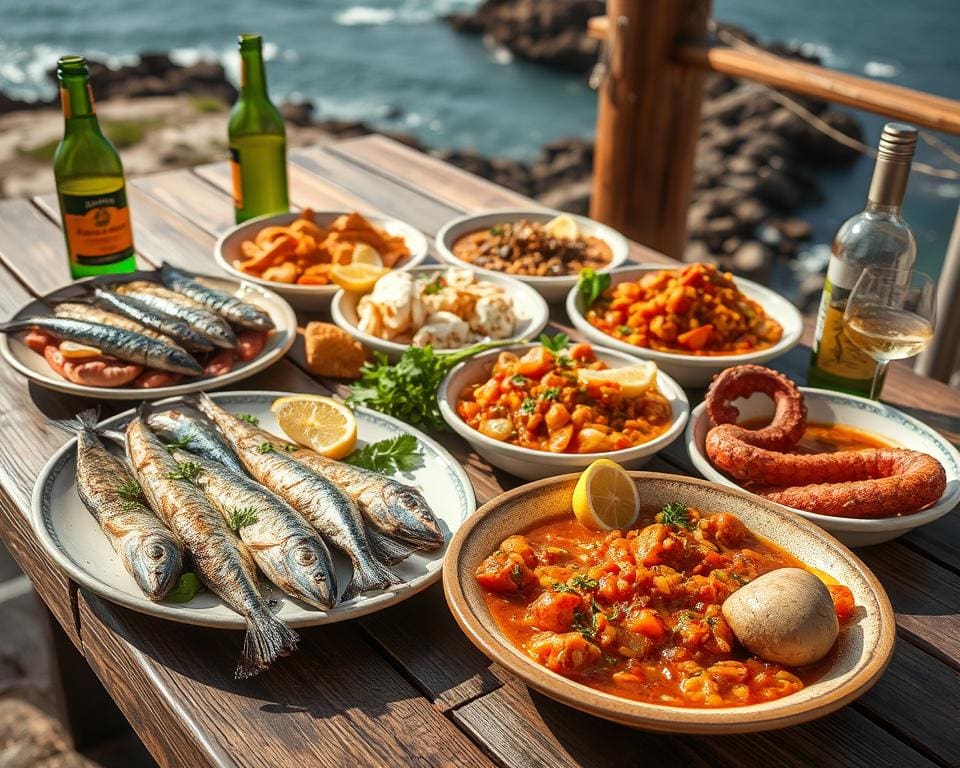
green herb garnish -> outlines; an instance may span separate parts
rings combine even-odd
[[[390,365],[385,353],[374,353],[375,361],[363,366],[360,381],[351,386],[347,404],[366,406],[395,417],[413,426],[421,425],[441,431],[448,429],[438,409],[437,390],[444,377],[457,363],[487,350],[513,343],[508,341],[477,344],[454,353],[437,354],[430,346],[423,347],[409,346],[396,365]]]
[[[426,295],[433,295],[441,292],[444,287],[444,283],[440,275],[439,275],[432,281],[424,286],[423,293]]]
[[[503,225],[495,225],[489,229],[490,234],[494,236],[500,236],[504,231]]]
[[[558,593],[572,593],[577,594],[576,590],[570,585],[564,582],[556,582],[551,585],[551,590]]]
[[[276,452],[275,446],[271,443],[265,442],[258,445],[256,449],[260,454],[264,454],[274,452]]]
[[[577,611],[574,615],[573,629],[581,634],[587,640],[592,642],[595,638],[598,627],[598,622],[599,614],[594,614],[588,618],[582,611]]]
[[[165,446],[167,451],[172,454],[175,450],[187,448],[191,442],[196,436],[192,433],[188,433]]]
[[[556,387],[550,387],[543,391],[541,395],[541,399],[546,400],[552,401],[558,398],[560,394],[560,388]]]
[[[252,525],[258,522],[258,516],[255,508],[250,507],[244,508],[236,508],[230,511],[227,518],[228,527],[237,532],[242,528]]]
[[[201,467],[198,463],[191,461],[177,462],[175,470],[164,474],[164,478],[189,482],[193,482],[201,471]]]
[[[658,523],[677,528],[683,528],[687,530],[692,530],[694,525],[691,519],[687,505],[680,502],[672,502],[665,505],[655,518]]]
[[[123,509],[127,511],[131,511],[137,509],[145,502],[142,490],[137,482],[131,478],[122,482],[116,487],[116,491],[120,498],[120,504]]]
[[[359,450],[355,451],[344,459],[345,463],[378,472],[388,472],[394,469],[405,472],[422,465],[422,457],[417,439],[413,435],[403,434],[370,444]]]
[[[252,414],[246,413],[235,414],[238,418],[254,426],[259,426],[260,421],[258,417]]]
[[[546,334],[541,334],[539,340],[543,347],[556,354],[564,350],[568,346],[570,339],[566,334],[561,332],[551,337]]]
[[[588,308],[592,306],[603,293],[609,288],[611,281],[609,273],[597,273],[593,268],[586,268],[581,270],[578,283],[579,294],[583,297],[585,307]]]
[[[623,335],[630,335],[634,332],[630,325],[620,325],[617,329],[618,332]]]
[[[511,579],[514,583],[516,585],[517,589],[521,589],[523,579],[521,570],[519,564],[515,564],[512,568],[510,573]]]
[[[518,374],[511,377],[511,381],[515,386],[521,387],[528,383],[529,380],[525,376]]]
[[[574,367],[574,362],[568,354],[564,353],[557,356],[555,362],[558,367],[566,369]]]
[[[293,444],[286,444],[283,449],[288,453],[292,453],[300,450],[301,446]]]
[[[577,574],[571,578],[571,584],[581,590],[587,591],[588,590],[596,590],[599,586],[598,581],[582,574]]]
[[[527,397],[522,402],[519,410],[522,415],[532,415],[536,410],[537,401],[535,399]]]
[[[174,603],[186,603],[193,599],[203,588],[202,584],[194,572],[185,572],[180,575],[177,583],[165,597],[164,601]]]

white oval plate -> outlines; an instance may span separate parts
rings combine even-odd
[[[512,301],[517,320],[511,340],[517,341],[537,338],[549,321],[549,309],[547,303],[537,291],[513,277],[497,273],[482,272],[471,268],[478,280],[486,281],[501,287]],[[384,352],[392,360],[398,360],[409,345],[379,338],[358,329],[357,307],[362,294],[340,290],[335,296],[331,305],[331,314],[333,322],[370,349]],[[418,266],[409,270],[416,276],[423,274],[442,274],[449,265]],[[455,352],[459,349],[434,349],[439,353]]]
[[[0,333],[0,355],[17,371],[39,385],[51,390],[103,400],[149,400],[187,394],[224,386],[243,380],[265,369],[279,360],[287,353],[295,341],[297,324],[295,315],[290,305],[274,292],[249,283],[228,278],[198,275],[198,280],[208,286],[231,294],[268,312],[275,326],[260,354],[252,360],[236,365],[229,373],[215,377],[194,377],[172,386],[145,389],[125,387],[121,388],[94,387],[76,384],[63,378],[49,367],[44,357],[28,348],[19,338]],[[156,278],[155,271],[138,271],[122,275],[104,275],[75,282],[49,293],[41,300],[32,300],[20,308],[10,320],[37,315],[50,315],[51,311],[44,301],[76,298],[86,295],[86,285],[100,285]]]
[[[259,277],[245,273],[234,266],[236,262],[242,260],[241,244],[247,240],[253,240],[260,230],[269,226],[287,226],[300,217],[299,211],[285,214],[263,216],[248,220],[225,231],[216,241],[214,253],[215,259],[221,268],[236,278],[249,281],[274,291],[296,308],[315,310],[326,309],[339,287],[333,284],[322,286],[288,284],[265,280]],[[391,234],[403,237],[411,253],[410,257],[395,268],[406,269],[422,264],[428,253],[428,242],[420,231],[403,221],[372,215],[362,214],[369,222]],[[326,227],[335,219],[348,211],[315,211],[314,220],[318,226]]]
[[[75,476],[75,438],[71,440],[51,458],[38,477],[32,498],[32,524],[43,547],[75,582],[106,599],[145,614],[194,625],[244,630],[245,621],[209,591],[202,592],[187,604],[153,603],[142,594],[77,494]],[[395,478],[420,488],[439,521],[445,537],[444,546],[432,552],[417,553],[391,569],[406,582],[386,591],[367,592],[326,612],[289,598],[273,586],[269,596],[279,602],[274,613],[291,626],[311,626],[351,619],[390,607],[425,589],[440,578],[442,559],[451,536],[477,507],[472,487],[463,469],[445,449],[422,433],[393,418],[369,409],[357,408],[359,446],[405,433],[417,437],[423,454],[423,466],[409,473],[397,474]],[[212,398],[229,410],[256,415],[265,430],[282,434],[269,408],[274,400],[287,392],[231,392],[211,394]],[[350,577],[350,562],[338,552],[333,553],[339,583],[346,584]],[[103,422],[104,426],[120,428],[134,415],[132,409]]]
[[[955,447],[937,432],[920,421],[886,404],[860,397],[816,388],[801,387],[807,407],[809,421],[850,426],[875,434],[901,447],[928,453],[940,461],[946,472],[947,486],[939,501],[919,512],[890,518],[862,519],[823,515],[781,505],[777,505],[807,519],[828,531],[847,546],[867,546],[891,540],[917,527],[933,521],[952,510],[960,501],[960,454]],[[694,465],[703,476],[722,485],[743,490],[737,482],[713,466],[704,451],[706,435],[712,425],[703,402],[692,411],[685,435],[688,452]],[[773,404],[769,397],[759,395],[734,401],[743,419],[773,415]]]
[[[737,277],[733,280],[741,292],[761,305],[767,315],[779,323],[783,329],[781,339],[771,347],[751,352],[727,355],[692,355],[659,351],[633,345],[606,334],[589,323],[585,316],[582,297],[575,285],[568,293],[566,304],[567,313],[573,325],[591,342],[656,362],[660,368],[672,376],[683,386],[706,386],[715,374],[729,367],[745,363],[761,364],[783,355],[799,342],[803,329],[802,316],[795,306],[774,291],[749,280]],[[646,264],[618,269],[611,273],[611,288],[623,282],[638,280],[646,272],[672,269],[663,265]]]
[[[505,223],[526,219],[533,222],[546,223],[563,212],[541,208],[525,209],[500,209],[477,214],[468,214],[447,222],[436,235],[435,244],[441,259],[452,266],[470,268],[486,274],[501,275],[506,274],[496,270],[478,268],[454,255],[453,250],[454,243],[464,235]],[[572,214],[565,214],[576,222],[581,233],[604,241],[611,248],[612,258],[610,264],[598,271],[607,272],[622,265],[629,256],[629,244],[625,237],[611,227],[586,217]],[[547,276],[532,276],[510,275],[538,291],[548,303],[563,301],[569,290],[578,283],[579,275]]]

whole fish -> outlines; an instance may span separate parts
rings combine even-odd
[[[395,565],[405,560],[415,552],[417,548],[381,533],[369,525],[365,524],[366,533],[375,554],[380,561],[388,565]]]
[[[76,471],[78,495],[119,556],[124,567],[148,598],[155,601],[163,599],[177,582],[182,569],[183,551],[177,538],[146,505],[141,489],[120,460],[106,449],[95,432],[97,417],[95,410],[91,409],[79,414],[74,421],[59,423],[76,431],[77,443]]]
[[[246,470],[217,431],[203,415],[189,408],[179,406],[162,411],[151,410],[146,417],[146,421],[151,430],[164,442],[184,448],[195,454],[223,465],[241,475],[247,475]]]
[[[172,452],[173,459],[181,463],[194,462],[199,468],[193,481],[205,494],[213,506],[218,509],[249,550],[263,573],[284,592],[322,609],[329,609],[335,604],[337,592],[335,571],[329,550],[317,532],[290,506],[244,474],[238,474],[220,464],[178,449]]]
[[[259,589],[254,560],[249,550],[229,527],[221,513],[211,505],[204,493],[191,482],[199,470],[195,463],[177,463],[149,428],[139,413],[127,426],[126,437],[127,455],[147,499],[151,506],[176,534],[189,552],[198,577],[215,594],[245,618],[247,626],[242,655],[236,670],[237,679],[252,676],[267,668],[276,659],[293,651],[298,643],[298,635],[272,614]]]
[[[6,333],[39,328],[62,340],[69,340],[99,349],[102,353],[129,362],[160,370],[195,376],[202,374],[201,365],[188,353],[181,349],[175,349],[156,339],[126,330],[98,323],[53,316],[37,316],[0,324],[0,332]]]
[[[309,449],[302,448],[293,452],[291,456],[338,486],[358,504],[365,519],[372,528],[390,537],[410,543],[419,549],[431,550],[440,547],[445,540],[437,520],[422,494],[416,489],[376,472],[324,457]]]
[[[217,347],[228,349],[235,349],[237,342],[236,335],[227,323],[219,316],[192,299],[150,281],[134,281],[113,286],[114,291],[124,296],[131,296],[156,311],[171,316],[187,323],[198,333]]]
[[[222,408],[203,393],[196,398],[198,408],[215,423],[240,460],[254,478],[297,510],[332,544],[350,557],[354,568],[353,577],[340,599],[345,601],[364,591],[386,588],[403,582],[379,561],[367,536],[361,515],[355,503],[335,485],[263,438],[264,432]]]
[[[141,334],[155,339],[175,348],[181,348],[172,338],[145,326],[128,317],[103,309],[92,304],[73,302],[65,302],[54,305],[53,310],[55,316],[104,324]]]
[[[262,309],[222,291],[209,287],[198,281],[191,275],[163,262],[159,273],[163,284],[169,289],[192,299],[222,317],[233,325],[246,329],[260,331],[272,330],[275,326],[269,314]]]
[[[214,344],[204,336],[197,332],[186,322],[170,315],[156,311],[142,301],[133,296],[125,296],[97,287],[94,292],[94,302],[103,309],[122,315],[172,339],[191,351],[198,352],[208,352],[214,350]]]

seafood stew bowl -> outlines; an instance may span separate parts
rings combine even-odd
[[[207,589],[186,603],[152,602],[140,591],[96,522],[78,497],[76,483],[76,439],[70,439],[49,461],[37,478],[32,499],[32,525],[43,548],[74,582],[108,600],[144,614],[191,625],[243,630],[246,621]],[[437,550],[416,553],[390,569],[405,581],[386,590],[365,592],[326,611],[304,604],[264,581],[265,597],[277,601],[274,613],[293,628],[348,620],[392,606],[427,588],[440,578],[442,560],[452,535],[475,510],[476,502],[470,481],[461,466],[446,450],[428,436],[393,418],[365,408],[356,408],[360,446],[404,434],[414,434],[423,452],[423,464],[409,473],[394,473],[396,480],[419,486],[438,520],[446,542]],[[257,417],[261,426],[271,432],[282,434],[270,409],[274,400],[290,392],[235,391],[211,394],[212,399],[227,410]],[[341,590],[353,572],[348,559],[336,550],[333,557]],[[100,426],[121,429],[134,416],[132,409],[104,421]]]
[[[284,214],[263,216],[248,220],[225,231],[218,239],[215,245],[214,256],[221,269],[235,277],[269,288],[284,298],[294,307],[299,309],[318,310],[326,309],[339,289],[338,285],[309,285],[289,284],[266,280],[242,271],[234,265],[243,259],[241,245],[245,240],[253,240],[260,230],[270,226],[287,226],[301,217],[299,211]],[[407,269],[418,265],[424,261],[428,253],[428,242],[420,231],[403,221],[372,215],[362,214],[369,222],[391,234],[403,237],[411,253],[410,257],[401,263],[396,269]],[[324,228],[348,211],[316,211],[313,222]]]
[[[436,236],[436,247],[441,259],[452,266],[475,269],[486,276],[506,274],[496,270],[479,268],[453,254],[453,246],[461,237],[480,230],[489,229],[503,223],[525,219],[532,222],[545,223],[560,215],[560,211],[542,209],[500,209],[477,214],[468,214],[450,221],[440,229]],[[583,216],[564,214],[574,220],[581,235],[600,239],[611,249],[612,258],[608,266],[598,271],[606,272],[621,266],[629,257],[629,243],[620,233],[608,226]],[[509,275],[533,288],[549,303],[561,302],[572,287],[577,284],[578,274],[552,277]]]
[[[513,303],[517,319],[512,340],[536,339],[549,321],[549,309],[543,297],[532,288],[511,276],[489,271],[473,270],[478,280],[486,281],[501,287]],[[399,359],[409,344],[379,338],[360,330],[357,308],[363,294],[341,290],[335,294],[331,306],[331,315],[334,323],[358,340],[366,347],[384,353],[393,361]],[[416,276],[442,273],[447,268],[444,264],[410,268],[410,272]],[[437,352],[453,352],[459,350],[437,348]]]
[[[488,610],[482,589],[475,577],[476,568],[508,536],[571,514],[570,500],[578,475],[560,476],[521,486],[487,503],[460,528],[452,540],[443,568],[444,589],[449,607],[463,631],[484,654],[522,679],[527,685],[556,700],[581,711],[636,728],[660,732],[708,734],[741,733],[787,727],[821,717],[855,700],[878,680],[893,654],[895,623],[891,605],[880,583],[861,561],[834,538],[806,520],[754,496],[697,479],[650,472],[632,472],[643,504],[658,506],[678,499],[705,512],[723,511],[735,514],[754,532],[776,544],[811,567],[820,570],[851,589],[858,610],[853,621],[843,628],[822,675],[803,689],[777,700],[737,707],[707,708],[677,707],[631,700],[587,687],[543,667],[504,638]]]
[[[635,469],[643,465],[656,453],[669,445],[680,436],[688,419],[689,403],[683,389],[669,376],[658,370],[657,387],[670,403],[672,411],[672,420],[669,428],[662,434],[643,444],[620,450],[589,453],[555,453],[518,446],[488,437],[464,422],[456,412],[456,404],[460,394],[466,387],[486,379],[501,352],[508,351],[520,355],[539,344],[531,343],[491,350],[459,363],[445,378],[438,389],[438,401],[441,414],[450,428],[467,441],[478,454],[492,465],[513,475],[525,479],[538,479],[584,469],[597,459],[606,458],[616,462],[629,469]],[[636,360],[623,353],[594,346],[596,357],[612,368],[624,367],[635,364]]]
[[[782,338],[772,347],[745,353],[721,355],[697,355],[660,351],[633,345],[608,335],[588,322],[582,296],[576,286],[569,291],[566,302],[567,313],[574,326],[591,342],[656,362],[658,366],[684,386],[705,387],[714,375],[729,367],[746,363],[761,364],[777,358],[790,350],[799,342],[803,329],[802,316],[794,305],[772,290],[746,279],[735,277],[736,286],[744,295],[760,304],[767,315],[783,327]],[[669,269],[663,265],[648,264],[618,269],[611,274],[611,288],[621,283],[635,281],[648,272]]]
[[[235,383],[254,375],[280,360],[291,348],[296,338],[297,318],[288,303],[273,291],[250,282],[221,276],[215,277],[199,274],[195,277],[200,283],[233,295],[266,311],[276,325],[259,355],[246,362],[240,362],[228,373],[212,377],[192,377],[173,385],[149,388],[120,387],[110,388],[78,384],[63,378],[50,367],[44,357],[28,348],[19,338],[0,333],[0,357],[21,374],[42,387],[59,392],[103,400],[138,400],[164,398],[207,390]],[[52,311],[46,302],[77,300],[87,296],[90,286],[103,286],[140,280],[156,280],[157,271],[139,270],[128,274],[96,276],[71,283],[21,307],[10,319],[39,315],[51,315]]]
[[[801,516],[824,529],[848,546],[856,547],[877,544],[891,540],[915,528],[938,519],[960,503],[960,454],[954,446],[937,432],[920,421],[884,403],[842,393],[806,387],[801,388],[808,411],[808,421],[852,426],[891,441],[899,447],[925,452],[940,461],[946,472],[947,486],[940,500],[918,512],[895,517],[871,519],[845,518],[814,513],[770,502],[766,503]],[[702,402],[693,411],[686,430],[685,438],[689,454],[696,469],[709,480],[733,488],[740,488],[737,482],[712,465],[704,450],[706,435],[713,425]],[[748,398],[733,401],[743,420],[773,415],[773,402],[762,394]]]

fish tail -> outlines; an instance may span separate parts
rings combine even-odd
[[[0,333],[6,333],[19,331],[30,327],[29,323],[22,321],[14,321],[16,320],[0,323]]]
[[[369,557],[362,559],[357,559],[354,563],[354,570],[352,578],[338,602],[344,602],[355,597],[362,592],[373,590],[381,590],[403,583],[402,579],[373,557]]]
[[[62,419],[52,419],[48,422],[53,426],[68,432],[74,433],[80,431],[89,430],[94,431],[99,420],[99,407],[87,409],[70,418]]]
[[[267,611],[255,617],[248,617],[242,654],[235,672],[235,679],[245,679],[254,676],[267,669],[277,658],[289,655],[296,649],[300,635]]]
[[[388,565],[394,565],[403,561],[417,551],[416,547],[397,540],[368,526],[366,532],[376,557],[382,562]]]

